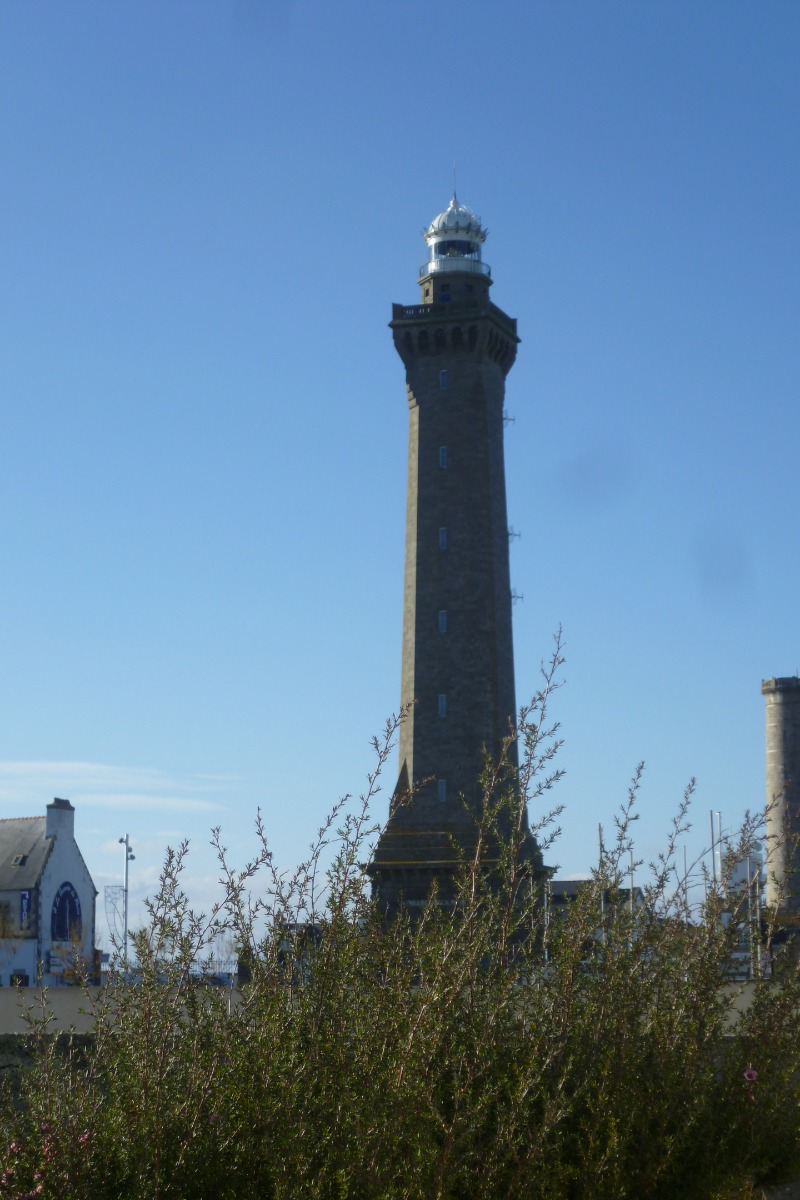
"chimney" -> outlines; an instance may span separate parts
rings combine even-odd
[[[46,811],[46,836],[50,838],[62,836],[65,840],[69,838],[74,840],[74,808],[68,799],[54,798],[53,802],[48,805]]]

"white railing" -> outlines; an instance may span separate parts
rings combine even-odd
[[[491,278],[491,269],[489,265],[479,260],[471,259],[460,256],[445,256],[432,259],[420,268],[420,277],[436,273],[465,273],[480,274]]]

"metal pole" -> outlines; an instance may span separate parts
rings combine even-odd
[[[756,860],[755,894],[756,908],[756,937],[757,959],[757,978],[761,978],[762,974],[761,926],[761,876],[762,864],[759,851],[756,851]]]
[[[684,922],[687,927],[689,922],[688,880],[687,851],[685,843],[683,847],[684,871],[684,881],[683,885],[684,895]]]
[[[759,973],[756,963],[756,959],[759,952],[758,934],[754,924],[753,900],[754,877],[752,872],[753,860],[752,852],[748,852],[747,865],[747,909],[750,967],[750,979],[758,978]]]
[[[550,917],[550,894],[551,880],[549,876],[545,879],[544,892],[544,961],[546,965],[549,961],[549,946],[548,941],[549,937]]]
[[[602,824],[598,824],[599,848],[600,897],[600,911],[601,921],[600,940],[602,945],[605,945],[605,882],[604,859],[603,833]]]
[[[715,830],[714,827],[714,812],[712,809],[710,812],[711,838],[712,878],[715,892],[717,883],[716,862]]]
[[[129,862],[134,860],[135,856],[132,852],[130,845],[129,835],[126,833],[124,837],[119,838],[119,843],[124,845],[124,875],[123,898],[123,963],[127,965],[128,933],[128,904],[129,882]]]

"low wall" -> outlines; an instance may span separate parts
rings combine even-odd
[[[95,987],[89,989],[89,996],[79,987],[54,987],[47,990],[45,995],[46,1011],[52,1019],[48,1025],[48,1032],[53,1034],[72,1031],[83,1034],[93,1032],[93,1021],[85,1010],[90,1006],[92,997],[96,996],[101,988]],[[38,987],[19,988],[1,987],[0,992],[0,1035],[24,1035],[30,1030],[24,1016],[25,1010],[32,1010],[38,1018],[42,1016],[42,993]]]

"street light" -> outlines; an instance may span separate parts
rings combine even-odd
[[[129,862],[135,860],[135,857],[130,846],[128,833],[123,837],[119,838],[119,843],[124,845],[124,876],[123,899],[123,962],[127,966],[128,919]]]

